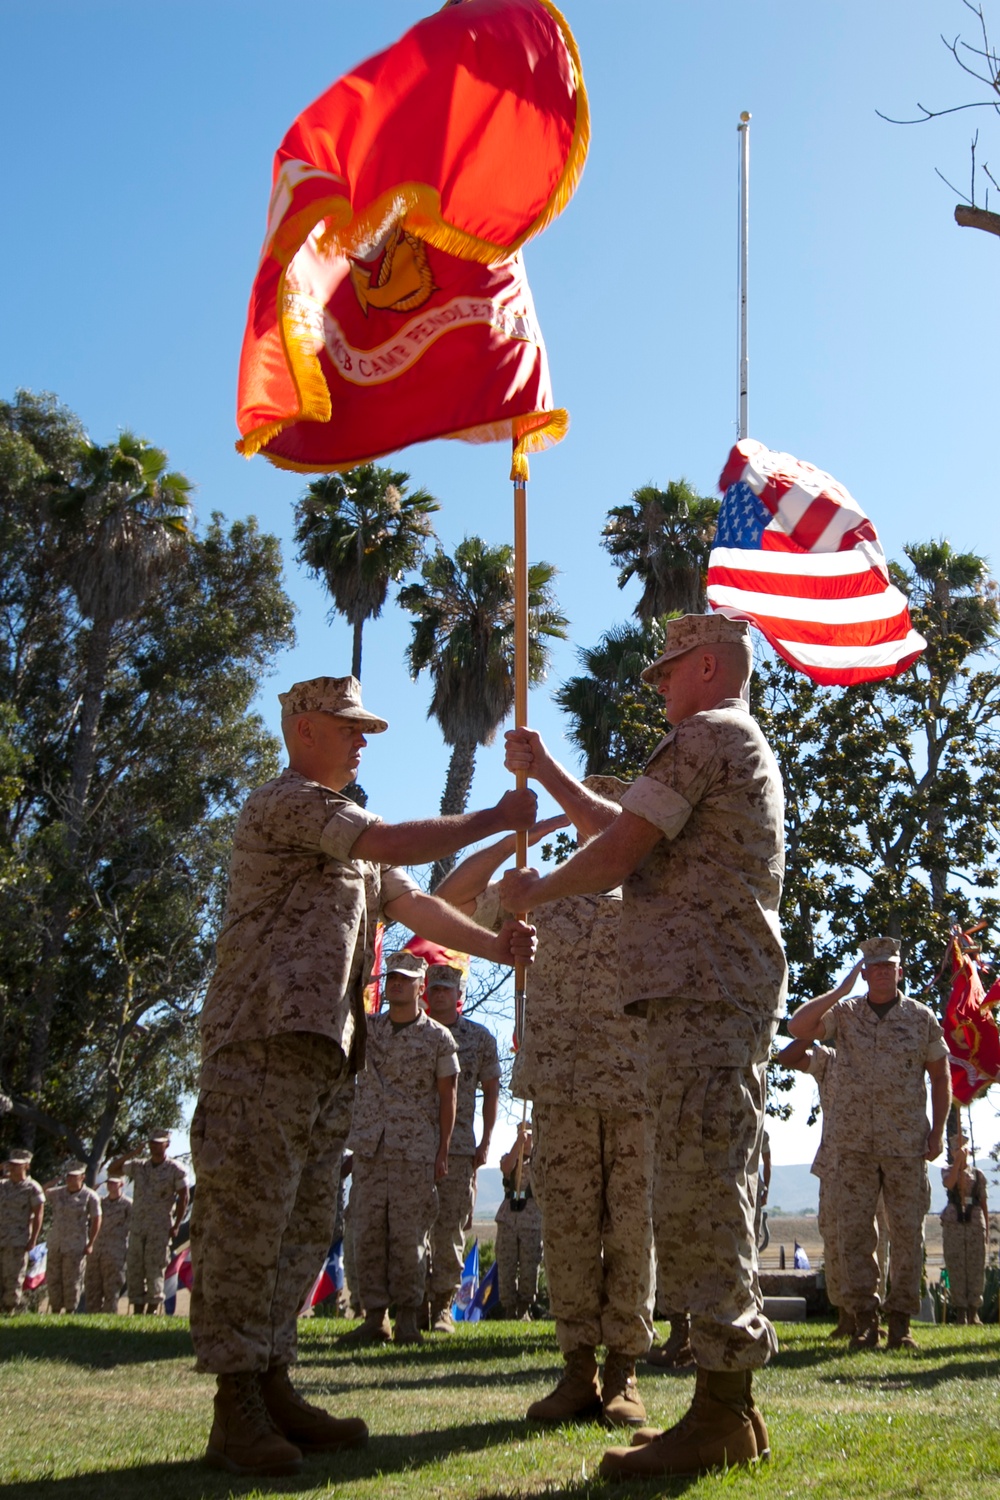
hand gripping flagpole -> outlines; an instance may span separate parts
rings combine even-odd
[[[514,489],[514,609],[515,645],[515,727],[526,726],[528,717],[528,663],[529,647],[528,614],[527,486],[528,474],[527,460],[522,458],[519,463],[516,459],[512,473]],[[515,1047],[520,1047],[523,1034],[526,998],[526,964],[515,963],[515,1020],[514,1029]],[[527,1118],[527,1098],[523,1102],[515,1180],[514,1201],[520,1204],[524,1154],[524,1128]],[[528,830],[518,830],[515,836],[516,866],[522,869],[528,864]],[[519,768],[515,773],[517,789],[527,786],[527,771]],[[525,921],[528,913],[517,913],[518,917]]]

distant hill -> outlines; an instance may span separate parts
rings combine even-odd
[[[783,1212],[789,1214],[815,1213],[818,1209],[819,1178],[812,1175],[809,1164],[773,1165],[767,1205],[768,1213]]]

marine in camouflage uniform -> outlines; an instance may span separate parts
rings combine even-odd
[[[539,1207],[550,1305],[567,1368],[555,1391],[528,1407],[531,1419],[557,1421],[602,1413],[613,1424],[639,1425],[646,1419],[635,1379],[635,1359],[648,1351],[652,1337],[652,1229],[650,1211],[653,1135],[647,1124],[645,1024],[620,1005],[618,943],[623,898],[618,890],[564,897],[538,910],[539,949],[526,1000],[524,1025],[510,1083],[513,1094],[532,1102],[533,1142],[531,1181]],[[438,889],[448,899],[461,899],[508,855],[506,840],[465,860]],[[478,896],[475,920],[495,928],[506,915],[496,882]],[[617,803],[626,785],[616,778],[593,776],[582,783],[591,792]],[[505,1201],[500,1222],[524,1235],[526,1213],[513,1214]],[[514,1312],[504,1291],[503,1235],[498,1235],[497,1252],[502,1303]],[[597,1379],[596,1351],[601,1345],[608,1351],[602,1384]]]
[[[876,1347],[879,1311],[876,1210],[879,1193],[883,1193],[891,1240],[891,1283],[885,1305],[889,1322],[889,1348],[916,1347],[908,1329],[911,1315],[919,1310],[924,1240],[924,1221],[931,1200],[926,1161],[940,1154],[951,1095],[946,1046],[941,1028],[929,1008],[899,992],[899,942],[892,938],[872,938],[862,943],[868,994],[839,1000],[834,992],[806,1003],[790,1019],[789,1030],[808,1041],[822,1035],[837,1050],[837,1101],[829,1142],[838,1162],[840,1246],[843,1304],[857,1319],[854,1347]],[[934,1125],[927,1122],[925,1074],[931,1077]]]
[[[543,1245],[541,1212],[534,1192],[533,1169],[533,1135],[528,1125],[521,1125],[514,1146],[501,1159],[504,1197],[495,1215],[496,1235],[494,1251],[497,1266],[498,1296],[505,1315],[510,1318],[527,1319],[536,1295]],[[516,1166],[519,1154],[521,1158],[520,1174]],[[518,1144],[523,1137],[523,1149]]]
[[[659,744],[640,777],[622,796],[620,815],[603,818],[603,832],[552,874],[506,876],[505,905],[537,912],[542,902],[622,880],[623,910],[619,945],[623,1005],[648,1017],[649,1092],[656,1123],[653,1216],[662,1299],[667,1306],[691,1309],[691,1341],[698,1367],[695,1398],[683,1424],[637,1449],[610,1451],[600,1469],[608,1478],[688,1473],[718,1464],[754,1461],[769,1443],[751,1393],[750,1372],[766,1363],[777,1346],[773,1328],[763,1314],[754,1239],[755,1177],[763,1129],[766,1063],[788,984],[778,916],[783,874],[783,793],[778,765],[745,704],[752,659],[747,625],[715,615],[684,617],[668,622],[663,655],[642,675],[661,692],[672,730]],[[508,765],[530,769],[579,825],[581,790],[527,730],[508,736]]]
[[[85,1263],[94,1245],[101,1223],[101,1205],[97,1193],[84,1184],[85,1164],[73,1163],[67,1168],[65,1185],[46,1184],[45,1193],[51,1216],[47,1245],[46,1282],[50,1312],[57,1314],[64,1311],[74,1314],[82,1296]]]
[[[136,1314],[154,1314],[162,1309],[164,1297],[164,1277],[170,1254],[170,1242],[184,1218],[189,1201],[188,1175],[182,1165],[166,1153],[171,1136],[167,1130],[155,1130],[150,1134],[148,1154],[133,1156],[117,1156],[108,1169],[115,1176],[120,1170],[133,1184],[132,1211],[128,1236],[127,1267],[127,1296]]]
[[[129,1227],[134,1204],[123,1193],[124,1177],[108,1176],[107,1181],[108,1192],[102,1203],[101,1228],[86,1267],[85,1287],[86,1297],[86,1311],[90,1314],[117,1314],[121,1289],[124,1282],[129,1239]]]
[[[30,1251],[37,1243],[41,1230],[46,1196],[40,1184],[27,1173],[32,1159],[30,1151],[15,1149],[6,1164],[9,1174],[0,1179],[0,1311],[11,1313],[23,1307],[23,1285]]]
[[[476,1170],[486,1162],[496,1118],[501,1070],[494,1036],[483,1026],[458,1013],[465,983],[461,969],[441,963],[428,967],[425,996],[429,1014],[450,1032],[458,1050],[459,1070],[456,1120],[449,1150],[448,1174],[437,1183],[438,1212],[431,1230],[429,1288],[432,1325],[440,1333],[454,1330],[451,1307],[462,1280],[466,1228],[474,1209]],[[477,1146],[475,1135],[475,1108],[478,1089],[483,1095],[483,1136]]]
[[[986,1178],[982,1171],[968,1165],[967,1138],[960,1132],[951,1137],[952,1161],[941,1173],[949,1201],[941,1214],[944,1259],[948,1275],[950,1307],[956,1323],[980,1323],[979,1310],[982,1304],[989,1242],[989,1216]]]
[[[191,1327],[199,1368],[219,1376],[207,1461],[230,1472],[284,1474],[299,1471],[303,1448],[330,1450],[367,1440],[364,1422],[335,1419],[297,1396],[287,1374],[296,1353],[297,1314],[329,1251],[343,1148],[343,1095],[364,1058],[364,990],[370,976],[378,918],[399,919],[434,940],[471,951],[478,930],[420,891],[400,866],[440,858],[467,842],[531,820],[531,809],[514,793],[486,812],[390,827],[339,790],[355,780],[366,735],[388,727],[363,707],[357,679],[324,677],[297,684],[279,697],[290,764],[285,772],[250,795],[236,826],[226,910],[201,1021],[202,1069],[191,1138],[197,1185],[191,1224],[193,1277]],[[530,933],[519,927],[477,950],[500,963],[531,947]]]
[[[419,1010],[419,1000],[427,965],[422,958],[406,950],[385,960],[386,994],[390,1009],[369,1021],[365,1068],[358,1073],[349,1147],[354,1153],[353,1174],[361,1197],[353,1220],[360,1295],[370,1327],[382,1329],[389,1304],[396,1304],[395,1340],[400,1343],[419,1343],[418,1312],[424,1298],[430,1230],[438,1211],[437,1183],[450,1171],[449,1148],[454,1123],[459,1064],[457,1046],[450,1032]]]

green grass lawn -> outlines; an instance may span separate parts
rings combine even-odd
[[[305,1394],[341,1414],[364,1416],[372,1431],[370,1446],[354,1454],[308,1458],[302,1476],[279,1481],[238,1481],[201,1467],[214,1382],[194,1373],[186,1323],[183,1319],[45,1318],[26,1316],[0,1323],[0,1495],[28,1500],[143,1500],[285,1494],[373,1500],[399,1496],[494,1500],[523,1496],[601,1496],[608,1500],[657,1494],[798,1497],[931,1497],[935,1500],[981,1500],[1000,1495],[1000,1341],[997,1328],[916,1328],[920,1352],[849,1354],[824,1340],[829,1324],[779,1327],[782,1352],[754,1385],[771,1430],[774,1460],[754,1473],[734,1471],[697,1480],[610,1486],[593,1478],[605,1446],[620,1439],[596,1425],[542,1431],[522,1419],[527,1404],[551,1386],[559,1366],[550,1324],[491,1323],[429,1338],[421,1349],[342,1353],[335,1344],[343,1322],[304,1320],[297,1382]],[[687,1408],[693,1377],[642,1373],[640,1387],[652,1418],[666,1426]]]

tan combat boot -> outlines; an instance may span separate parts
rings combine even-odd
[[[217,1390],[214,1400],[214,1418],[205,1458],[207,1465],[239,1475],[288,1475],[300,1472],[303,1462],[301,1449],[289,1441],[275,1427],[262,1399],[258,1375],[253,1371],[217,1376]]]
[[[910,1316],[900,1312],[890,1312],[888,1316],[888,1332],[887,1349],[892,1350],[904,1349],[915,1350],[919,1347],[910,1332]]]
[[[454,1333],[455,1325],[451,1309],[451,1298],[444,1302],[432,1301],[430,1326],[432,1331],[449,1334]]]
[[[366,1309],[363,1324],[343,1335],[337,1341],[339,1345],[360,1346],[385,1344],[391,1342],[392,1334],[386,1307]]]
[[[747,1414],[754,1432],[758,1459],[769,1462],[771,1454],[768,1430],[762,1414],[754,1401],[752,1387],[752,1372],[746,1371],[744,1392],[747,1406]],[[650,1426],[642,1426],[632,1435],[631,1447],[642,1446],[662,1436],[664,1431]]]
[[[666,1341],[658,1347],[652,1347],[644,1357],[645,1362],[657,1368],[678,1370],[693,1367],[695,1360],[690,1341],[690,1317],[686,1314],[670,1314],[671,1331]]]
[[[850,1350],[878,1349],[880,1333],[877,1308],[867,1312],[861,1312],[856,1315],[856,1326],[855,1331],[850,1340]]]
[[[638,1391],[636,1378],[634,1357],[614,1350],[608,1350],[601,1379],[603,1414],[605,1422],[613,1426],[639,1427],[646,1421],[647,1413]]]
[[[748,1415],[745,1391],[745,1372],[710,1372],[699,1368],[691,1407],[676,1425],[644,1444],[627,1448],[614,1448],[605,1453],[598,1473],[608,1479],[638,1479],[699,1474],[716,1468],[749,1465],[757,1460],[758,1454],[753,1426]]]
[[[598,1419],[602,1414],[601,1390],[598,1380],[595,1350],[591,1347],[582,1347],[564,1355],[565,1369],[561,1379],[549,1395],[534,1402],[527,1408],[526,1417],[531,1420],[553,1423],[577,1420],[589,1421]]]
[[[855,1315],[844,1308],[839,1308],[838,1313],[838,1321],[835,1327],[826,1337],[830,1340],[849,1339],[853,1337],[857,1328],[857,1320]]]
[[[303,1452],[335,1452],[341,1449],[366,1446],[369,1430],[363,1420],[357,1418],[337,1419],[324,1410],[305,1401],[292,1385],[287,1365],[274,1365],[260,1379],[260,1391],[267,1412],[278,1431]]]
[[[419,1319],[420,1309],[416,1307],[398,1307],[396,1311],[395,1327],[393,1336],[394,1342],[398,1345],[419,1345],[423,1343],[423,1336],[419,1327]]]
[[[953,1308],[953,1320],[956,1325],[964,1325],[968,1322],[967,1308],[957,1306]]]

